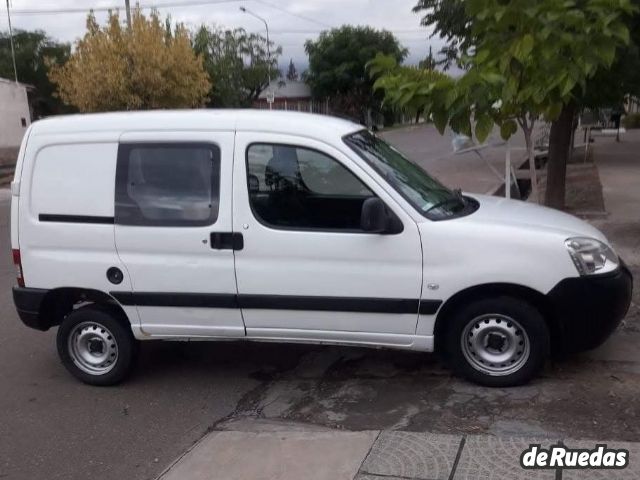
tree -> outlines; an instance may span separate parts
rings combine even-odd
[[[153,11],[147,19],[138,8],[132,12],[131,29],[122,26],[117,13],[110,12],[106,27],[99,26],[92,12],[87,19],[87,31],[83,38],[77,42],[75,50],[65,65],[52,67],[49,77],[57,86],[60,97],[65,103],[73,105],[83,112],[138,109],[181,108],[197,107],[202,105],[210,88],[210,84],[200,58],[196,56],[191,46],[189,34],[184,26],[178,24],[172,32],[169,22],[163,24],[157,12]]]
[[[364,122],[371,111],[380,111],[383,96],[373,91],[373,81],[366,71],[366,64],[380,52],[391,56],[400,63],[407,55],[407,50],[401,46],[392,33],[367,27],[342,26],[342,27],[322,32],[316,41],[308,40],[305,44],[305,49],[309,57],[309,66],[306,77],[314,96],[333,98],[333,109],[345,115],[356,118]]]
[[[30,103],[36,118],[58,113],[62,113],[68,110],[58,98],[54,96],[55,87],[48,78],[49,65],[53,64],[60,65],[66,62],[70,54],[70,45],[66,43],[60,43],[53,40],[44,32],[39,30],[33,31],[25,31],[17,30],[13,32],[18,80],[23,83],[33,86],[34,90],[29,93]],[[0,77],[14,79],[9,32],[0,32]]]
[[[287,72],[286,76],[287,80],[292,81],[296,81],[300,78],[299,77],[298,73],[292,59],[290,59],[290,61]]]
[[[473,47],[472,18],[467,13],[465,6],[465,0],[419,0],[412,12],[420,13],[426,12],[421,21],[421,25],[432,28],[431,38],[438,36],[447,42],[440,52],[442,59],[437,63],[446,69],[453,63],[460,64],[460,56]]]
[[[587,84],[586,93],[581,98],[580,104],[585,107],[594,109],[613,106],[620,103],[627,94],[639,96],[640,94],[640,0],[633,0],[633,4],[636,8],[635,14],[626,16],[627,27],[630,33],[630,43],[623,48],[619,48],[616,54],[616,59],[610,69],[606,70],[601,69],[596,74]]]
[[[418,67],[422,69],[431,70],[435,70],[437,66],[437,63],[434,57],[431,46],[429,46],[429,52],[426,58],[423,60],[419,62]]]
[[[475,122],[475,134],[482,142],[497,123],[504,138],[515,133],[518,124],[524,132],[532,175],[533,192],[536,196],[532,138],[534,122],[541,116],[564,126],[567,117],[572,120],[575,107],[575,91],[584,92],[588,81],[601,69],[608,69],[615,59],[616,49],[626,44],[629,38],[629,31],[623,20],[623,15],[632,11],[629,0],[584,0],[580,6],[571,1],[559,2],[552,0],[514,0],[507,2],[496,0],[467,0],[467,14],[474,18],[473,31],[476,41],[473,53],[465,59],[468,69],[467,73],[458,80],[445,79],[434,82],[416,82],[408,77],[397,88],[403,89],[403,95],[386,95],[401,102],[415,101],[416,96],[422,98],[421,103],[431,116],[441,133],[448,124],[455,131],[471,135],[471,117]],[[384,60],[378,60],[374,65],[374,72],[384,71]],[[550,163],[549,177],[560,176]],[[550,202],[553,207],[564,205]],[[385,88],[384,80],[377,84]]]
[[[400,108],[408,114],[416,117],[416,123],[425,109],[425,103],[428,99],[428,94],[423,94],[419,87],[427,85],[451,85],[453,80],[447,75],[434,69],[429,69],[421,67],[399,65],[394,57],[378,54],[368,65],[371,74],[379,77],[374,84],[374,89],[382,89],[385,93],[385,102],[393,106]]]
[[[204,66],[210,77],[213,85],[209,95],[209,106],[222,107],[249,107],[268,86],[270,76],[273,80],[279,76],[277,69],[277,60],[281,53],[281,47],[274,48],[274,43],[269,43],[270,56],[269,58],[266,38],[258,34],[249,34],[243,29],[225,30],[203,26],[197,31],[193,43],[195,52],[204,58]]]

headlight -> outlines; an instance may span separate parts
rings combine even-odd
[[[619,265],[619,259],[615,252],[607,245],[593,238],[579,237],[566,239],[565,244],[574,263],[580,275],[588,275],[608,272],[616,269]]]

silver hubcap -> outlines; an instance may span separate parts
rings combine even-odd
[[[508,375],[517,371],[526,363],[530,354],[530,343],[527,333],[517,321],[510,317],[500,314],[486,314],[472,319],[462,332],[461,343],[462,351],[469,364],[477,370],[485,374],[496,376]]]
[[[93,375],[103,375],[113,369],[118,357],[118,349],[116,341],[113,335],[107,328],[100,324],[93,322],[83,322],[74,327],[69,336],[68,343],[68,350],[70,355],[76,366],[86,373]]]

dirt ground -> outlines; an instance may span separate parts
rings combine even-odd
[[[584,217],[596,216],[605,214],[605,208],[601,182],[597,165],[593,162],[593,152],[591,151],[586,160],[584,157],[584,148],[579,148],[574,152],[573,161],[567,164],[565,203],[565,210],[572,214]],[[539,184],[540,198],[544,198],[544,194],[546,185],[546,171],[540,175]]]

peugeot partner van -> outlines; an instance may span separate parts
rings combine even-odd
[[[593,348],[605,340],[627,312],[632,292],[632,276],[601,232],[573,216],[529,203],[450,190],[361,125],[326,116],[286,112],[195,110],[61,116],[33,123],[23,139],[12,187],[11,240],[18,281],[12,292],[20,318],[28,326],[42,331],[57,326],[57,348],[63,365],[80,380],[93,385],[111,385],[123,380],[132,367],[140,340],[244,340],[386,347],[440,353],[456,373],[488,387],[524,384],[538,372],[551,352],[568,353]]]

